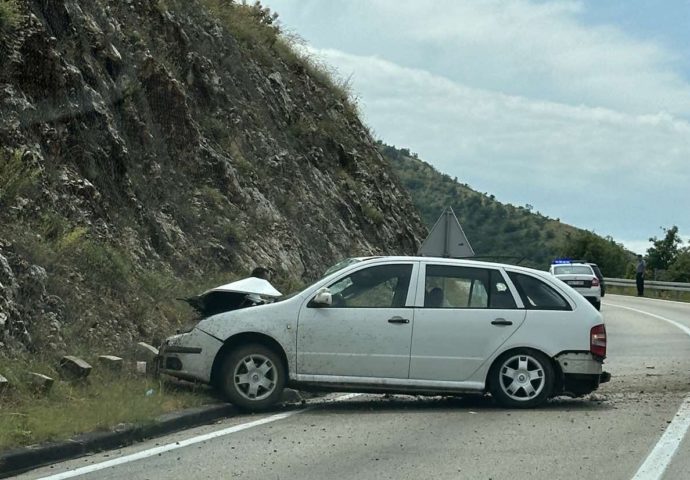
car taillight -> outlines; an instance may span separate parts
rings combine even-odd
[[[595,287],[600,285],[600,282],[598,278],[596,277],[594,277],[592,281],[592,286],[596,286]]]
[[[593,355],[601,357],[605,357],[606,355],[607,342],[605,324],[601,324],[595,326],[591,328],[590,335],[590,351]]]

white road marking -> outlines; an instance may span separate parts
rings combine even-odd
[[[660,439],[645,461],[640,467],[632,480],[656,480],[661,479],[672,458],[687,432],[690,425],[690,397],[687,397]]]
[[[135,453],[100,463],[79,468],[65,472],[45,477],[39,480],[58,480],[70,478],[102,470],[111,467],[154,456],[163,453],[182,448],[211,439],[234,433],[254,427],[284,419],[304,410],[297,410],[274,415],[248,423],[238,425],[206,434],[184,440]]]
[[[673,325],[681,330],[689,336],[690,336],[690,328],[680,323],[662,316],[658,315],[648,312],[633,308],[611,303],[606,302],[605,305],[628,310],[638,313],[650,316],[664,321],[669,323]]]
[[[262,425],[285,419],[296,414],[309,410],[314,407],[310,407],[304,409],[281,413],[250,422],[231,427],[173,443],[168,444],[92,465],[82,467],[65,472],[40,478],[39,480],[59,480],[66,479],[88,474],[108,468],[143,459],[147,458],[188,446]],[[362,395],[355,393],[340,396],[329,401],[333,402],[345,401]]]
[[[658,480],[662,478],[664,473],[685,436],[690,426],[690,395],[685,399],[671,422],[655,446],[637,471],[632,480]],[[690,337],[690,328],[675,321],[661,316],[633,308],[615,304],[611,304],[607,302],[606,305],[632,311],[659,319],[669,323],[680,329]]]

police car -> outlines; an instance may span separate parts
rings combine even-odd
[[[590,264],[566,259],[560,259],[554,260],[549,269],[550,273],[570,286],[592,303],[598,311],[601,306],[601,295],[602,297],[601,283]]]

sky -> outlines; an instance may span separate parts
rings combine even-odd
[[[283,29],[301,36],[310,54],[333,70],[343,81],[349,81],[363,118],[378,140],[417,153],[421,159],[478,191],[495,195],[500,202],[533,206],[534,210],[572,225],[612,237],[636,253],[644,253],[650,245],[649,237],[664,237],[662,228],[677,225],[683,239],[690,239],[690,13],[690,0],[310,0],[267,0],[262,3],[278,13]]]

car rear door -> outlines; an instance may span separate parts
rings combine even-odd
[[[419,263],[410,261],[368,266],[347,272],[328,286],[334,300],[330,306],[316,306],[306,302],[299,313],[297,341],[297,374],[407,379],[409,370],[409,362],[414,310],[412,306]]]
[[[524,322],[526,313],[524,309],[518,309],[515,299],[517,294],[506,280],[502,271],[497,268],[489,268],[429,263],[420,267],[420,288],[418,293],[410,363],[410,379],[453,381],[467,380]],[[439,305],[439,288],[443,298]]]

